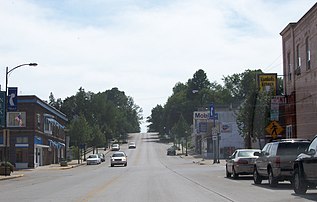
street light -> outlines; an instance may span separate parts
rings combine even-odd
[[[5,105],[4,122],[4,126],[3,135],[7,138],[3,138],[5,139],[5,145],[4,158],[5,164],[6,166],[7,160],[7,153],[9,141],[8,133],[7,128],[7,119],[8,105],[7,101],[8,102],[7,96],[8,92],[8,76],[11,72],[20,67],[25,66],[37,66],[37,63],[25,63],[27,64],[22,64],[15,67],[9,70],[7,66],[6,69],[6,76],[5,93],[5,100],[4,98]],[[7,175],[6,170],[5,168],[5,176]]]

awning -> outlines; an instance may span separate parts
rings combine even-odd
[[[48,145],[36,144],[35,143],[35,147],[45,148],[49,148],[49,146]]]
[[[65,144],[61,142],[57,142],[49,139],[48,140],[50,144],[50,146],[52,146],[58,149],[62,148],[60,147],[65,147]]]
[[[54,119],[52,118],[47,118],[48,121],[54,125],[60,128],[64,129],[66,127],[64,126]]]

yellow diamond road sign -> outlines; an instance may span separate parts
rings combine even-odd
[[[276,139],[279,134],[284,130],[278,123],[277,121],[273,121],[266,127],[266,131],[274,138],[272,139]]]

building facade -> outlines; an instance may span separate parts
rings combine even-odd
[[[282,36],[283,58],[284,93],[286,97],[285,115],[286,133],[286,137],[295,138],[306,138],[311,139],[317,132],[317,53],[317,3],[297,22],[288,24],[280,34]]]
[[[6,160],[10,161],[17,169],[28,168],[35,168],[39,166],[47,165],[55,163],[58,163],[61,158],[65,158],[65,127],[67,120],[66,116],[62,113],[49,105],[35,96],[18,96],[17,103],[17,111],[7,112],[7,122],[6,133],[3,129],[0,133],[0,161]],[[7,134],[8,139],[3,136]],[[8,142],[7,146],[4,142]]]
[[[215,119],[210,117],[210,111],[198,111],[194,112],[193,117],[193,127],[192,140],[195,144],[195,152],[201,154],[205,158],[214,158],[216,154],[218,158],[227,158],[233,153],[235,149],[244,148],[244,141],[243,137],[239,135],[235,112],[229,107],[222,107],[216,106],[216,115]]]

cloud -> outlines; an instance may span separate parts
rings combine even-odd
[[[315,2],[311,0],[296,1],[292,0],[286,1],[260,0],[214,1],[202,0],[146,1],[140,0],[134,1],[102,0],[80,1],[76,0],[60,1],[0,1],[0,21],[2,28],[0,46],[0,61],[3,66],[13,67],[22,63],[31,62],[36,62],[40,65],[35,69],[25,68],[14,71],[8,80],[10,85],[19,87],[22,94],[34,94],[43,99],[47,99],[51,91],[56,98],[63,99],[76,93],[80,86],[87,91],[98,92],[117,87],[129,96],[133,97],[135,102],[144,109],[144,117],[149,116],[152,108],[159,104],[164,104],[172,93],[172,89],[177,82],[186,82],[199,69],[204,69],[207,73],[209,80],[221,83],[221,77],[236,73],[240,73],[247,69],[261,69],[265,71],[282,73],[281,56],[282,51],[280,32],[288,23],[299,20]]]

